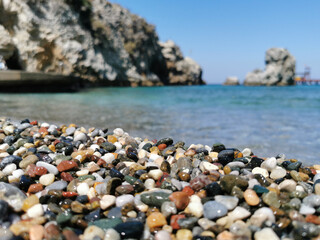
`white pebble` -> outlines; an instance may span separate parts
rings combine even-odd
[[[263,228],[262,230],[258,231],[254,234],[254,239],[257,240],[280,240],[280,239],[276,234],[271,228]]]
[[[50,173],[48,174],[42,175],[39,180],[39,181],[42,185],[47,186],[54,182],[55,176],[54,174]]]
[[[104,195],[100,201],[100,205],[101,209],[105,210],[105,209],[109,208],[109,207],[114,205],[116,201],[116,197],[112,195]]]
[[[115,230],[112,228],[110,228],[106,230],[104,240],[120,240],[121,238],[120,239],[120,234]]]
[[[104,161],[106,161],[107,164],[113,163],[112,162],[115,158],[115,156],[111,153],[106,153],[105,155],[101,157]]]
[[[260,174],[264,176],[264,177],[268,177],[269,175],[268,171],[266,169],[259,167],[254,167],[256,168],[252,169],[252,173],[255,174]]]
[[[117,129],[114,129],[113,133],[117,136],[121,137],[124,133],[124,130],[120,128],[115,128]]]
[[[228,214],[228,216],[232,221],[241,220],[246,218],[250,216],[252,214],[249,211],[242,207],[238,207],[240,206],[236,207],[233,211]]]
[[[80,183],[77,187],[77,191],[79,195],[87,195],[89,191],[89,187],[87,183],[83,182],[84,183]]]
[[[188,204],[187,208],[186,208],[188,212],[189,212],[198,218],[200,218],[203,214],[203,204],[202,206],[201,200],[199,201],[194,201],[196,200],[192,201]],[[195,196],[197,195],[192,195]]]
[[[233,196],[217,195],[216,195],[214,199],[218,202],[224,205],[225,205],[225,208],[226,206],[228,210],[232,210],[238,205],[239,199],[237,197]]]
[[[250,221],[253,225],[255,225],[259,227],[263,224],[262,223],[268,220],[269,221],[272,223],[275,223],[275,217],[272,210],[270,208],[266,207],[263,207],[255,211],[253,215],[251,216]]]
[[[78,177],[86,175],[88,175],[89,171],[90,170],[84,169],[82,170],[80,170],[76,172],[76,174]]]
[[[18,169],[14,171],[13,170],[12,175],[16,178],[20,178],[23,174],[24,176],[24,171],[22,169]]]
[[[53,174],[56,175],[59,173],[58,169],[53,165],[42,161],[38,161],[36,164],[36,166],[41,167],[42,167],[46,168],[48,172]]]
[[[115,145],[117,150],[121,150],[122,148],[122,144],[119,142],[115,142],[114,145]]]
[[[202,161],[200,164],[200,168],[202,172],[208,171],[211,172],[209,171],[219,170],[219,167],[206,161]]]
[[[263,168],[269,171],[269,172],[276,168],[277,164],[277,162],[276,158],[273,157],[269,158],[263,162],[262,161],[261,168]]]
[[[92,225],[90,226],[88,226],[85,230],[81,239],[84,240],[91,240],[95,238],[97,235],[98,239],[103,239],[105,236],[105,232],[100,228],[96,226]]]
[[[155,170],[150,170],[148,173],[149,176],[153,178],[153,179],[157,181],[157,180],[161,178],[163,174],[162,170],[158,169],[153,169]]]
[[[99,145],[95,144],[92,144],[89,148],[95,151],[95,150],[100,148]]]
[[[41,203],[37,204],[33,206],[27,210],[27,214],[29,218],[36,218],[42,216],[44,213],[42,205],[40,204]]]
[[[152,161],[156,161],[159,157],[160,158],[162,157],[157,154],[152,153],[152,154],[149,155],[149,161],[154,162]]]
[[[128,203],[134,203],[134,199],[135,199],[133,195],[127,194],[123,195],[122,195],[116,198],[116,205],[117,207],[121,207]]]
[[[275,179],[277,179],[285,177],[287,172],[286,171],[284,168],[280,167],[277,167],[271,171],[270,178]]]
[[[150,178],[146,180],[144,184],[147,190],[148,189],[149,190],[155,188],[155,181],[152,179]]]
[[[158,231],[155,235],[155,240],[170,240],[172,239],[170,233],[168,231],[162,230],[160,231]]]
[[[6,143],[2,144],[0,146],[0,151],[6,151],[9,147],[10,146]]]
[[[279,190],[288,191],[286,192],[291,192],[295,191],[296,187],[296,185],[297,185],[295,181],[290,179],[287,179],[283,181],[279,184]]]
[[[7,165],[6,166],[2,171],[5,175],[9,175],[12,174],[13,171],[17,169],[17,168],[16,164],[12,163]]]
[[[312,207],[305,204],[301,204],[299,212],[300,214],[305,215],[314,214],[315,212],[315,208]]]
[[[251,155],[252,153],[251,149],[247,148],[246,148],[242,151],[243,157],[247,157]]]

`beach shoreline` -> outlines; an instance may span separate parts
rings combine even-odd
[[[74,124],[58,126],[48,123],[40,123],[26,119],[21,121],[12,121],[0,118],[0,206],[2,223],[0,230],[4,239],[10,239],[14,236],[33,239],[38,239],[63,236],[67,239],[91,239],[96,236],[100,239],[117,239],[124,238],[147,239],[154,237],[158,239],[258,239],[297,239],[302,235],[308,238],[318,238],[320,233],[318,211],[320,204],[320,165],[306,167],[302,162],[292,159],[287,159],[282,155],[266,158],[254,155],[249,148],[241,149],[227,148],[219,142],[211,146],[196,144],[186,145],[169,137],[156,140],[133,138],[120,127],[113,130],[93,128],[87,129]]]

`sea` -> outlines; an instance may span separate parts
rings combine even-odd
[[[320,86],[263,87],[206,85],[204,86],[179,86],[127,88],[123,87],[99,88],[91,88],[74,93],[36,93],[14,94],[0,93],[0,116],[21,120],[26,118],[59,125],[74,123],[78,126],[108,128],[111,133],[114,128],[121,127],[133,137],[147,138],[151,140],[172,137],[175,142],[183,141],[188,145],[193,143],[211,146],[218,142],[222,143],[227,147],[240,149],[251,148],[254,154],[260,157],[272,157],[282,153],[289,159],[293,158],[302,161],[307,164],[320,164]]]

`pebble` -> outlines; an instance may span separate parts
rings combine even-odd
[[[192,240],[193,236],[191,231],[187,229],[181,229],[177,231],[176,236],[176,240]]]
[[[278,167],[276,168],[271,171],[270,178],[274,179],[278,179],[282,178],[286,176],[286,171],[285,169],[281,167]]]
[[[116,205],[117,207],[121,207],[129,203],[133,204],[134,202],[134,196],[129,194],[124,194],[126,195],[122,195],[116,198]]]
[[[167,224],[167,222],[165,217],[162,213],[156,212],[152,212],[154,213],[151,213],[148,217],[146,221],[149,228],[154,228],[161,227]]]
[[[158,231],[155,235],[155,240],[170,240],[172,239],[169,232],[164,230],[160,230],[162,231]]]
[[[41,184],[45,186],[47,186],[53,183],[55,178],[55,175],[51,173],[43,175],[39,178],[40,185]]]
[[[276,234],[271,228],[263,228],[262,230],[258,231],[254,234],[254,239],[257,240],[280,240],[280,239]]]
[[[131,221],[133,222],[127,222],[119,224],[115,227],[115,229],[120,235],[122,239],[127,239],[131,238],[136,239],[140,239],[142,235],[144,229],[144,225],[140,222],[136,221]]]
[[[103,239],[105,235],[105,232],[100,228],[96,226],[92,225],[92,226],[87,227],[84,232],[83,235],[82,239],[85,240],[91,240],[96,238],[94,237],[98,237],[99,239]]]
[[[116,197],[112,195],[104,195],[100,201],[100,205],[101,209],[105,210],[106,209],[112,206],[116,203]]]
[[[239,199],[237,197],[233,196],[226,196],[222,195],[218,195],[214,197],[215,201],[216,201],[226,206],[228,210],[232,210],[238,205]]]
[[[87,130],[74,124],[60,127],[35,121],[24,120],[20,123],[14,124],[0,118],[0,210],[0,234],[7,239],[17,236],[27,239],[64,239],[68,240],[103,239],[107,240],[116,239],[216,239],[221,240],[254,239],[298,239],[301,235],[308,239],[315,239],[320,233],[319,222],[320,201],[320,166],[303,167],[302,162],[293,159],[286,159],[284,154],[266,159],[254,156],[251,149],[240,150],[233,148],[227,148],[222,144],[214,144],[212,148],[200,144],[187,146],[182,142],[174,143],[172,138],[163,138],[158,141],[131,137],[121,129],[115,129],[110,135],[107,130],[91,128]],[[15,134],[22,130],[21,137]]]
[[[27,210],[27,214],[29,218],[36,218],[42,216],[44,213],[42,205],[39,203],[37,204],[36,204]]]
[[[36,166],[41,167],[43,167],[47,169],[49,173],[51,173],[55,175],[57,175],[59,172],[57,168],[53,165],[42,161],[38,161],[36,164]]]
[[[290,179],[287,179],[283,181],[279,184],[279,190],[282,191],[293,192],[296,188],[297,185],[295,181]]]
[[[255,206],[259,204],[260,203],[260,199],[254,190],[250,189],[247,189],[244,193],[243,195],[246,202],[249,206]]]
[[[155,180],[159,180],[163,174],[163,173],[160,169],[157,169],[149,171],[148,175]]]
[[[5,201],[17,212],[18,212],[21,210],[23,203],[26,198],[26,196],[21,190],[14,186],[7,183],[1,182],[0,183],[0,200],[4,200]]]
[[[170,200],[175,203],[177,209],[180,210],[184,210],[188,205],[190,201],[189,198],[188,194],[184,192],[173,192],[169,197]]]
[[[42,240],[44,236],[44,231],[45,231],[43,226],[41,225],[35,225],[30,228],[29,233],[30,240]]]
[[[87,195],[89,191],[89,187],[87,183],[83,182],[84,183],[80,183],[77,187],[76,190],[77,188],[77,193],[80,195]]]
[[[204,207],[204,217],[208,218],[209,219],[214,219],[219,218],[224,216],[228,213],[228,209],[222,204],[216,201],[209,201],[205,203],[203,207]]]

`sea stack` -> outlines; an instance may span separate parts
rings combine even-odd
[[[265,58],[266,67],[264,71],[257,69],[247,74],[243,85],[252,86],[281,86],[294,85],[295,67],[296,62],[294,57],[290,54],[288,50],[283,48],[271,48],[267,50]]]
[[[235,76],[229,76],[231,77],[227,77],[223,85],[232,86],[240,85],[239,78]]]

